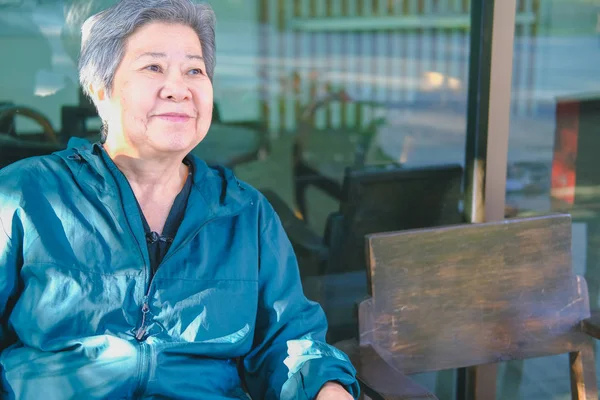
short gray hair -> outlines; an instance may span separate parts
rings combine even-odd
[[[122,0],[113,6],[87,19],[82,27],[82,41],[79,62],[79,77],[82,90],[93,99],[90,92],[90,84],[104,89],[106,95],[110,97],[115,73],[124,56],[126,40],[131,35],[140,27],[153,22],[162,22],[182,24],[193,28],[200,40],[204,60],[208,77],[212,82],[216,60],[215,25],[216,17],[210,5],[203,3],[195,4],[190,0]]]

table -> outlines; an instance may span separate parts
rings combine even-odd
[[[42,142],[30,140],[22,140],[0,132],[0,169],[10,164],[25,158],[50,154],[56,151],[62,150],[65,147],[55,143]]]
[[[242,162],[253,160],[257,157],[261,147],[261,132],[256,130],[241,126],[218,123],[213,123],[210,128],[208,133],[202,142],[190,152],[210,164],[217,164],[231,167]]]

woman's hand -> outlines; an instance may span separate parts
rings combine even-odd
[[[337,383],[333,382],[327,382],[321,389],[317,395],[316,400],[353,400],[353,397],[349,393],[349,392],[344,389],[344,387]]]

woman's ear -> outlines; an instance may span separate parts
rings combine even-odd
[[[95,85],[91,84],[90,84],[88,88],[91,95],[95,101],[96,102],[101,102],[105,100],[106,99],[106,95],[103,87],[95,87]]]
[[[88,88],[91,97],[97,109],[99,115],[102,119],[106,119],[109,111],[109,99],[104,88],[100,86],[100,87],[95,86],[94,84],[90,84]]]

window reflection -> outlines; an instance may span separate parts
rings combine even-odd
[[[593,1],[539,0],[535,9],[528,1],[518,1],[518,12],[528,14],[532,9],[538,23],[534,30],[518,25],[515,32],[511,121],[507,173],[507,204],[518,216],[557,211],[567,211],[573,216],[573,268],[577,274],[584,275],[588,283],[591,307],[597,309],[600,290],[597,252],[599,237],[597,208],[600,201],[596,189],[600,183],[596,178],[598,143],[595,139],[599,133],[597,126],[600,97],[600,82],[595,67],[600,61],[598,19],[600,3]],[[566,361],[564,355],[533,361],[509,363],[501,376],[502,398],[567,398],[569,391],[568,377],[559,372]],[[545,388],[526,384],[530,380],[549,375],[561,377],[544,383]]]

